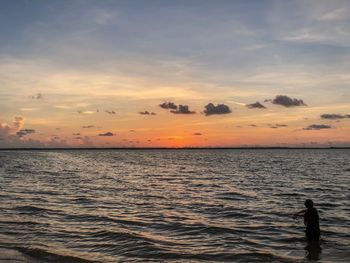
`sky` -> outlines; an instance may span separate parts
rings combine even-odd
[[[350,146],[350,1],[324,0],[277,1],[267,0],[246,1],[230,0],[147,0],[112,1],[66,0],[1,0],[0,5],[0,148],[51,147],[234,147],[257,146],[295,146],[299,147]]]

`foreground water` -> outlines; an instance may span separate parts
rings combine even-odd
[[[99,262],[134,261],[193,261],[262,262],[302,262],[317,258],[321,262],[350,262],[350,209],[349,205],[350,165],[350,150],[137,150],[81,151],[0,151],[0,247],[17,250],[40,261],[73,262],[95,261]],[[292,213],[303,208],[303,201],[307,198],[313,198],[320,213],[322,234],[321,250],[305,249],[304,229],[302,220],[292,219]]]

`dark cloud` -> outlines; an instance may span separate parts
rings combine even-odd
[[[308,127],[303,128],[303,130],[315,130],[328,129],[333,128],[329,125],[321,124],[311,124],[313,125],[309,125]]]
[[[255,124],[250,124],[251,127],[257,127],[257,125]]]
[[[247,108],[252,109],[256,108],[261,109],[266,109],[266,107],[259,102],[255,102],[257,103],[247,104],[246,106]]]
[[[135,132],[135,130],[129,130],[129,132]]]
[[[80,140],[84,139],[80,136],[75,137],[74,139]]]
[[[114,136],[116,135],[111,132],[105,132],[107,133],[102,133],[97,136],[107,136],[105,137]]]
[[[113,110],[105,110],[105,112],[112,115],[116,114],[117,113]]]
[[[193,135],[197,136],[201,136],[202,134],[203,133],[195,132],[197,133],[193,133]]]
[[[40,93],[38,93],[34,95],[33,94],[32,99],[37,99],[38,100],[43,98],[42,94]]]
[[[19,137],[22,137],[27,135],[30,134],[35,133],[35,130],[33,129],[22,129],[17,132],[16,131],[16,135]]]
[[[267,100],[270,101],[274,104],[279,105],[281,105],[285,107],[305,106],[307,106],[303,101],[302,99],[291,98],[287,96],[283,95],[278,95],[272,100]],[[265,101],[267,101],[266,99]]]
[[[89,128],[93,128],[96,126],[92,125],[85,125],[87,126],[82,126],[82,128],[89,129]]]
[[[78,133],[73,133],[72,135],[76,136],[80,136],[82,134]]]
[[[329,119],[333,120],[340,119],[350,118],[350,114],[344,114],[346,115],[338,114],[322,114],[320,117],[323,119]]]
[[[284,124],[268,124],[268,126],[271,126],[269,127],[274,129],[277,128],[281,128],[288,127],[288,125]]]
[[[170,109],[175,110],[179,107],[177,105],[172,102],[164,102],[158,105],[160,106],[160,107],[164,109]]]
[[[172,110],[169,112],[176,114],[193,114],[196,112],[194,111],[190,111],[188,105],[180,105],[182,104],[179,105],[177,110]]]
[[[215,106],[213,103],[210,103],[203,107],[205,108],[204,113],[207,116],[219,114],[226,114],[231,113],[231,110],[227,105],[223,104],[219,104]]]
[[[144,112],[139,112],[140,115],[156,115],[156,113],[147,111],[142,111]]]

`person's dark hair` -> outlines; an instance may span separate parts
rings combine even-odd
[[[313,201],[311,199],[307,199],[304,204],[306,208],[312,208],[313,206]]]

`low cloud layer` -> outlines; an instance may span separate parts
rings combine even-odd
[[[156,113],[147,111],[143,111],[138,113],[141,115],[156,115]]]
[[[321,124],[311,124],[313,125],[309,125],[308,127],[303,128],[303,130],[315,130],[328,129],[333,128],[329,125]]]
[[[284,95],[278,95],[272,100],[266,100],[264,101],[269,101],[274,104],[279,105],[286,107],[306,106],[307,106],[302,99],[298,99],[289,97]]]
[[[93,128],[96,126],[92,125],[84,125],[86,126],[82,126],[82,128],[87,129]]]
[[[164,109],[168,109],[175,110],[178,108],[176,104],[172,102],[164,102],[158,105],[160,106],[160,107]]]
[[[195,112],[196,111],[191,111],[189,110],[189,106],[187,105],[180,105],[182,104],[179,105],[177,110],[172,110],[169,112],[176,114],[194,114]]]
[[[197,133],[193,133],[193,135],[197,136],[201,136],[202,134],[203,133],[195,132]]]
[[[97,136],[102,136],[106,137],[115,136],[115,134],[111,132],[105,132],[107,133],[102,133]]]
[[[344,114],[346,115],[338,114],[322,114],[320,117],[323,119],[328,119],[332,120],[341,119],[350,118],[350,114]]]
[[[261,109],[266,109],[266,107],[259,102],[255,102],[257,103],[247,104],[246,107],[250,109],[256,109],[254,108]]]
[[[203,107],[205,108],[204,111],[203,111],[206,116],[215,115],[223,114],[227,114],[231,113],[231,109],[227,105],[223,104],[219,104],[215,106],[213,103],[210,103]]]

